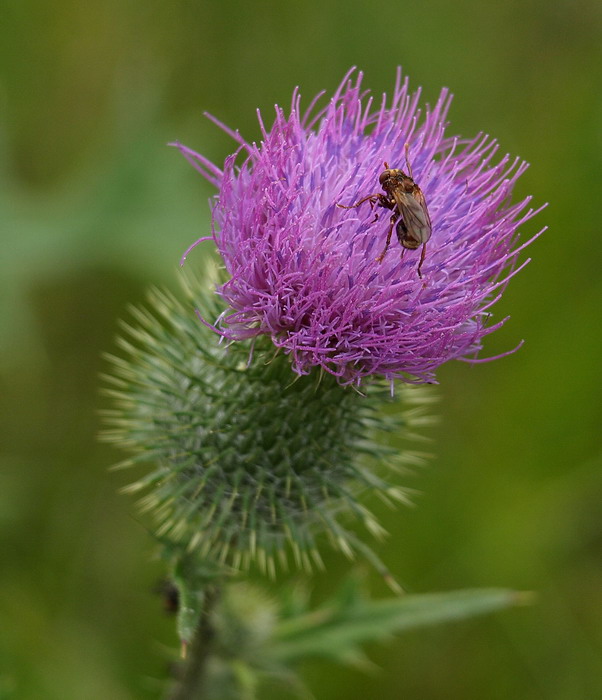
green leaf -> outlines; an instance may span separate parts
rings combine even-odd
[[[529,595],[505,589],[471,589],[444,593],[410,595],[377,601],[355,599],[353,605],[338,606],[333,603],[298,618],[283,621],[279,626],[270,653],[275,660],[281,663],[291,663],[310,657],[328,658],[346,662],[359,652],[358,645],[371,641],[381,640],[393,634],[416,628],[480,615],[527,602]]]

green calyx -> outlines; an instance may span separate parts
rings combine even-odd
[[[145,493],[139,504],[153,515],[157,538],[198,554],[204,560],[239,570],[255,563],[272,575],[277,561],[286,565],[288,551],[298,566],[309,568],[321,562],[314,538],[325,533],[333,545],[348,554],[360,548],[366,555],[367,548],[341,524],[352,515],[376,535],[382,531],[359,497],[369,490],[388,500],[405,500],[405,492],[385,481],[386,467],[400,467],[404,461],[416,461],[416,453],[400,453],[373,440],[377,432],[394,430],[397,436],[411,437],[415,423],[425,422],[423,405],[431,399],[424,387],[401,386],[397,396],[407,403],[407,412],[383,416],[382,403],[390,401],[388,385],[377,381],[367,387],[365,395],[339,385],[334,377],[316,372],[300,378],[291,371],[289,359],[265,337],[257,338],[253,348],[246,342],[225,343],[200,321],[194,310],[211,320],[221,312],[214,297],[195,280],[187,282],[187,300],[154,289],[149,296],[151,311],[133,309],[136,325],[124,325],[125,335],[118,341],[127,358],[112,357],[111,394],[115,408],[106,415],[112,429],[104,437],[133,452],[135,456],[123,464],[152,463],[153,469],[126,490]]]

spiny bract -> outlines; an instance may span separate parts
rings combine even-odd
[[[251,359],[249,343],[224,343],[197,319],[192,308],[215,314],[215,300],[195,282],[188,288],[192,298],[185,303],[168,293],[154,291],[149,298],[153,312],[133,308],[137,326],[125,326],[126,337],[119,341],[128,358],[112,357],[111,394],[117,407],[107,415],[112,428],[105,437],[137,453],[129,462],[153,462],[156,468],[127,489],[146,492],[140,504],[154,514],[157,537],[198,553],[202,558],[239,569],[255,562],[272,574],[278,559],[284,564],[289,550],[298,564],[307,568],[320,562],[314,538],[324,532],[335,546],[348,554],[359,549],[370,558],[370,551],[341,522],[342,516],[354,516],[377,535],[381,528],[359,499],[367,490],[389,500],[405,500],[404,492],[386,481],[386,464],[395,469],[420,460],[419,453],[395,450],[373,442],[375,432],[394,431],[397,438],[413,438],[415,426],[428,422],[423,409],[430,399],[428,388],[405,386],[397,398],[405,403],[405,413],[385,417],[379,410],[390,397],[386,383],[373,383],[365,396],[340,386],[334,377],[318,371],[301,378],[291,372],[289,358],[266,341],[258,340]]]

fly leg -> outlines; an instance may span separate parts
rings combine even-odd
[[[357,202],[351,205],[344,205],[337,203],[336,204],[337,207],[347,209],[355,208],[359,206],[366,201],[370,201],[372,209],[377,202],[381,203],[380,202],[380,198],[384,196],[380,194],[372,194],[363,198]]]
[[[426,243],[424,243],[422,247],[422,249],[419,264],[417,270],[418,275],[422,280],[422,275],[421,270],[426,254]]]
[[[389,248],[392,235],[393,229],[398,220],[400,215],[398,211],[394,211],[390,218],[390,224],[387,233],[386,242],[385,247],[383,251],[376,259],[377,262],[381,263],[385,256]],[[388,199],[386,204],[389,204]]]
[[[370,201],[371,210],[374,211],[376,203],[378,200],[375,198],[371,198]],[[370,223],[374,223],[379,220],[377,219],[379,218],[377,212],[376,211],[374,217]],[[381,205],[379,201],[379,206],[383,206]]]

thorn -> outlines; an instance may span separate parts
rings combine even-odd
[[[396,580],[395,580],[390,572],[385,572],[387,573],[383,573],[383,578],[385,582],[393,592],[399,595],[405,594],[405,591]]]

